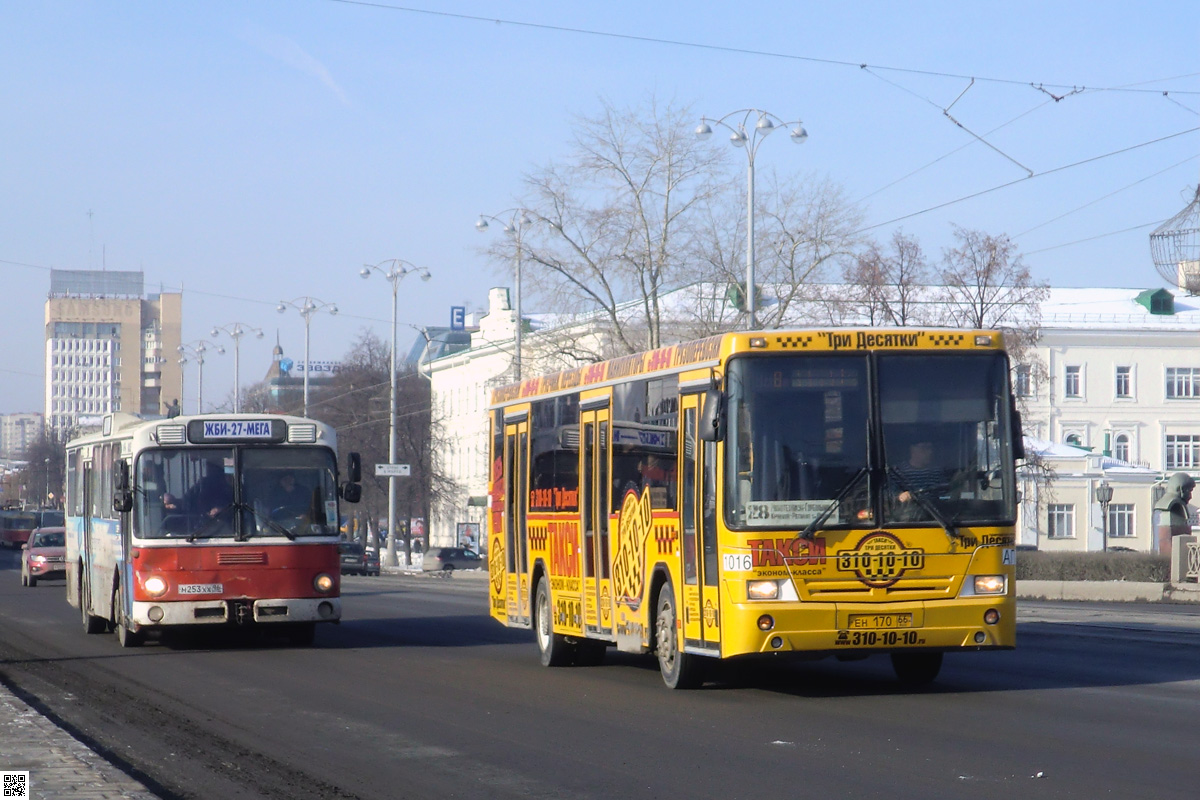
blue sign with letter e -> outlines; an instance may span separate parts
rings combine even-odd
[[[450,325],[451,330],[465,330],[465,307],[461,306],[451,306]]]

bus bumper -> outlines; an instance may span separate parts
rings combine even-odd
[[[139,602],[133,602],[133,620],[140,629],[178,625],[222,624],[231,622],[242,624],[264,624],[310,622],[337,622],[341,616],[341,598],[276,598],[252,600],[226,600]]]
[[[952,603],[922,602],[866,604],[824,603],[740,605],[738,611],[746,614],[746,625],[735,625],[732,629],[746,631],[742,637],[727,636],[722,643],[722,654],[728,656],[755,653],[806,652],[823,654],[885,652],[910,649],[948,651],[961,650],[1008,649],[1016,646],[1016,602],[1010,597],[958,599]],[[765,616],[770,619],[770,627],[764,630],[760,622]]]

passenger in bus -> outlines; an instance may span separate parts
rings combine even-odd
[[[215,517],[231,507],[233,500],[233,490],[225,473],[223,458],[215,457],[207,461],[203,477],[186,492],[181,499],[167,493],[163,499],[164,509],[169,512],[199,514]]]

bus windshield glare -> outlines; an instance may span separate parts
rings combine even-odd
[[[334,456],[323,448],[273,447],[236,448],[166,449],[148,451],[139,456],[139,492],[136,536],[143,538],[185,538],[190,540],[229,537],[245,539],[257,536],[324,536],[338,533],[336,478]]]
[[[882,524],[942,525],[1011,520],[1015,515],[1015,489],[1007,483],[1005,463],[1011,463],[1006,359],[999,353],[935,354],[883,353],[870,360],[867,355],[742,357],[730,361],[727,375],[726,522],[734,528],[804,528],[820,518],[820,525],[877,527]],[[877,406],[871,402],[871,387],[876,386]]]

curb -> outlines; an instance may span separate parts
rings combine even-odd
[[[1179,584],[1150,582],[1018,580],[1016,584],[1017,598],[1051,600],[1131,602],[1200,602],[1200,584]]]

